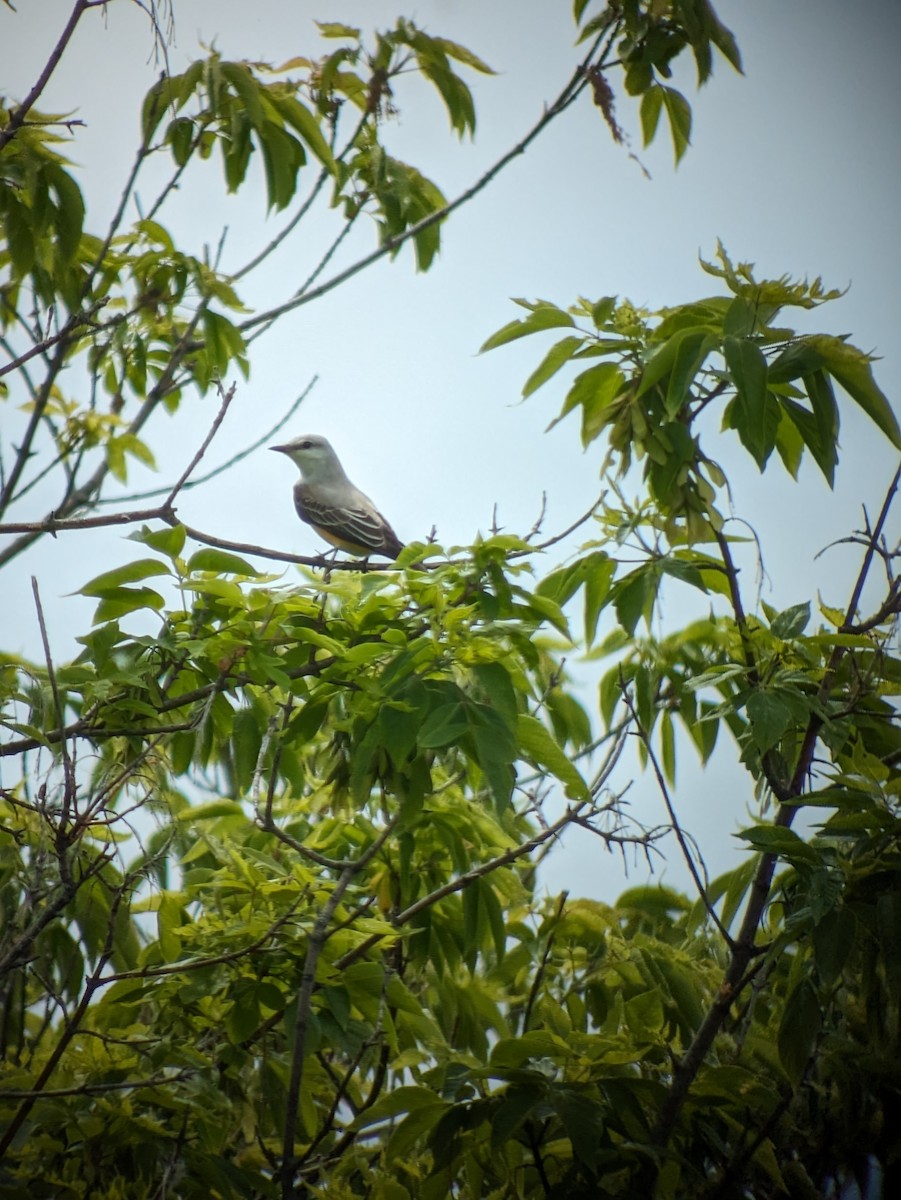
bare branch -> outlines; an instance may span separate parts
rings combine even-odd
[[[36,1090],[0,1090],[0,1100],[22,1099],[53,1098],[81,1095],[90,1095],[107,1093],[113,1091],[160,1087],[177,1083],[193,1076],[195,1072],[187,1068],[182,1068],[170,1073],[160,1073],[144,1079],[126,1079],[116,1082],[85,1084],[64,1088]]]
[[[222,474],[269,443],[274,436],[291,420],[304,400],[308,397],[319,379],[319,375],[314,375],[304,389],[295,399],[280,419],[250,445],[205,474],[185,481],[180,490],[188,491],[205,483]],[[115,503],[132,502],[168,495],[171,489],[168,486],[130,495],[123,497],[101,498],[96,502],[100,506]]]
[[[31,348],[0,368],[0,377],[20,368],[31,359],[60,343],[71,344],[84,336],[83,326],[95,326],[94,318],[97,312],[108,303],[108,297],[101,297],[86,309],[71,314],[62,329],[56,334],[34,344]],[[117,315],[106,326],[120,323],[125,318]]]
[[[50,54],[40,75],[23,102],[12,112],[8,124],[0,132],[0,152],[10,142],[24,123],[27,115],[43,91],[67,46],[83,13],[92,6],[90,0],[76,0],[73,9],[60,37]]]
[[[0,745],[0,757],[7,757],[20,754],[50,744],[54,744],[65,738],[82,737],[92,740],[123,735],[123,730],[116,728],[105,728],[96,714],[76,721],[64,728],[47,731],[42,738],[23,738]],[[156,704],[156,713],[170,712],[208,698],[226,686],[254,684],[260,682],[240,673],[235,672],[222,675],[214,681],[176,696],[164,699]],[[294,679],[318,674],[334,665],[336,660],[332,657],[318,659],[285,672],[288,678]],[[156,735],[170,730],[154,728],[151,732]],[[193,727],[197,722],[192,720],[187,727]]]
[[[604,499],[603,493],[598,499],[594,501],[590,508],[572,524],[559,533],[534,547],[535,550],[545,550],[563,540],[584,524],[591,519]]]
[[[730,948],[734,946],[733,940],[721,920],[709,898],[707,890],[707,880],[702,879],[686,836],[681,826],[664,776],[648,734],[640,720],[628,688],[621,678],[620,683],[621,693],[646,751],[682,854],[699,896],[708,914]]]
[[[536,969],[524,1009],[520,1031],[521,1035],[528,1032],[531,1020],[531,1015],[540,990],[550,956],[552,952],[559,924],[564,914],[569,892],[564,890],[559,895],[552,925],[548,935],[545,940],[545,946],[539,963]]]
[[[170,491],[163,505],[164,509],[171,509],[178,494],[204,455],[219,429],[235,394],[237,386],[234,382],[227,391],[223,391],[221,383],[219,389],[222,400],[219,410],[207,434],[198,450],[184,471]]]
[[[598,37],[555,101],[546,108],[531,130],[476,181],[452,201],[410,226],[401,233],[385,239],[379,247],[317,287],[295,296],[283,303],[245,320],[239,327],[242,331],[251,330],[285,314],[330,292],[380,259],[395,252],[400,247],[430,227],[441,222],[480,193],[513,161],[522,154],[553,120],[568,108],[588,84],[588,72],[601,41]]]

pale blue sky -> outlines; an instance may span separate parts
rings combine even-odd
[[[675,172],[668,137],[641,151],[635,109],[624,97],[617,112],[652,180],[615,144],[587,96],[445,228],[443,254],[428,275],[416,275],[409,251],[291,316],[253,346],[251,380],[243,385],[210,461],[227,457],[274,419],[315,373],[321,380],[292,430],[330,436],[356,482],[372,494],[403,538],[424,537],[434,523],[445,543],[467,542],[489,526],[496,503],[501,524],[516,532],[529,529],[547,490],[549,531],[566,525],[587,507],[598,490],[598,446],[582,454],[574,421],[543,433],[564,395],[565,379],[519,406],[520,386],[547,344],[529,340],[479,358],[475,351],[489,334],[516,315],[509,296],[545,297],[559,303],[616,292],[652,309],[715,291],[696,263],[721,238],[734,258],[755,261],[761,273],[817,276],[851,291],[808,321],[885,356],[876,376],[892,400],[900,391],[896,289],[901,270],[898,218],[901,87],[897,66],[901,13],[893,0],[867,0],[854,6],[835,0],[724,0],[716,9],[735,32],[745,60],[744,78],[719,59],[714,78],[696,98],[691,70],[680,79],[695,109],[693,147]],[[452,198],[521,137],[566,81],[576,60],[568,0],[420,0],[406,15],[474,49],[500,73],[495,78],[472,77],[480,121],[474,144],[454,141],[439,102],[414,81],[396,91],[401,117],[388,136],[393,152],[425,170]],[[839,474],[834,494],[811,469],[796,488],[775,469],[762,478],[726,436],[714,449],[735,479],[735,512],[753,522],[763,540],[768,571],[763,597],[780,607],[817,594],[840,606],[857,556],[841,549],[813,562],[815,552],[859,523],[860,503],[878,508],[896,458],[863,418],[846,406]],[[159,69],[148,56],[147,20],[135,5],[119,1],[89,15],[41,101],[42,109],[77,112],[88,123],[69,153],[86,168],[83,184],[96,227],[115,205],[134,150],[139,100]],[[176,72],[207,42],[226,56],[274,61],[317,52],[312,17],[383,26],[405,8],[400,0],[331,0],[329,5],[260,0],[251,5],[175,0],[176,43],[169,53]],[[292,512],[290,465],[260,454],[222,481],[182,497],[184,519],[212,533],[309,553],[317,546]],[[64,655],[92,609],[86,601],[64,597],[112,560],[128,555],[118,530],[42,543],[4,583],[23,650],[38,645],[28,576],[40,576],[55,646]],[[267,219],[261,187],[224,200],[217,165],[178,197],[168,218],[181,245],[197,254],[228,225],[225,266],[240,265],[281,226],[278,216]],[[32,84],[71,7],[64,0],[23,0],[16,15],[0,5],[0,78],[6,93],[20,99]],[[751,795],[728,769],[728,757],[708,775],[686,774],[678,799],[717,870],[735,861],[728,839]],[[318,260],[325,217],[294,236],[291,252],[246,289],[252,302],[267,306],[288,297]],[[148,434],[168,479],[177,475],[216,410],[211,396],[174,424],[161,414]],[[578,837],[546,875],[551,888],[582,878],[585,891],[612,897],[622,882],[593,840]],[[337,271],[374,244],[373,231],[362,226],[334,262]],[[635,808],[650,820],[659,803],[648,778],[632,789]],[[667,879],[685,880],[671,850]],[[681,614],[675,602],[662,619],[670,626]],[[134,486],[157,482],[142,472]]]

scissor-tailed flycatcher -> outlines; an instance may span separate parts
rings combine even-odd
[[[353,485],[345,473],[333,448],[325,438],[318,435],[303,435],[286,444],[270,447],[275,451],[286,454],[300,470],[302,478],[294,487],[294,500],[298,515],[332,545],[356,555],[380,554],[396,560],[404,545],[370,499]]]

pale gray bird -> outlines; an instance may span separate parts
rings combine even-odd
[[[302,478],[294,487],[294,500],[298,515],[332,545],[356,555],[380,554],[394,560],[405,546],[370,499],[349,480],[332,446],[324,437],[317,435],[303,435],[287,443],[269,448],[287,455],[300,470]]]

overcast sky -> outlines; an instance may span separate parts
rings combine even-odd
[[[598,492],[599,444],[582,453],[574,420],[543,433],[563,398],[566,379],[519,405],[520,386],[548,344],[530,339],[481,357],[475,352],[489,334],[516,315],[510,296],[545,297],[561,304],[614,293],[654,309],[717,291],[697,265],[722,240],[734,258],[755,261],[760,274],[822,275],[829,286],[850,287],[847,297],[803,320],[804,328],[846,334],[883,357],[876,376],[893,402],[899,391],[898,319],[901,74],[897,69],[901,11],[894,0],[755,0],[723,0],[716,9],[736,34],[746,64],[743,78],[718,58],[714,79],[696,97],[690,68],[679,78],[694,106],[693,146],[676,172],[666,130],[650,150],[641,149],[634,106],[623,96],[617,113],[651,179],[616,145],[587,97],[553,124],[532,148],[444,228],[442,256],[427,275],[416,274],[409,249],[289,317],[253,346],[251,381],[243,384],[210,460],[214,464],[250,442],[318,374],[319,382],[290,433],[319,432],[331,438],[355,481],[372,495],[404,539],[426,536],[433,523],[445,544],[466,543],[490,526],[495,504],[503,527],[528,530],[548,492],[548,532],[568,525]],[[421,0],[405,12],[429,31],[469,45],[499,72],[495,77],[472,76],[480,124],[474,142],[456,143],[439,102],[414,80],[395,91],[400,118],[387,135],[393,154],[419,166],[452,198],[521,138],[563,86],[577,60],[568,0]],[[895,466],[895,454],[848,404],[843,410],[842,459],[834,492],[808,467],[795,487],[777,464],[762,478],[725,435],[715,450],[736,483],[734,512],[752,522],[763,540],[767,572],[762,597],[780,607],[817,595],[840,607],[857,557],[848,550],[815,553],[859,524],[861,503],[877,509]],[[134,153],[140,100],[160,69],[151,55],[147,19],[137,6],[121,0],[87,15],[39,104],[44,111],[75,111],[87,124],[68,153],[80,166],[93,230],[112,213]],[[211,42],[227,57],[274,61],[322,53],[312,18],[384,27],[403,10],[400,0],[331,0],[330,5],[266,0],[228,6],[213,0],[174,0],[175,40],[168,54],[175,73]],[[54,645],[62,657],[90,618],[91,604],[65,595],[128,553],[119,530],[45,541],[3,579],[14,644],[34,654],[38,643],[28,577],[40,576]],[[181,498],[183,519],[220,536],[309,553],[319,548],[291,506],[292,468],[262,451],[224,479]],[[199,254],[227,228],[224,267],[234,270],[270,239],[282,220],[267,214],[262,186],[223,199],[217,165],[177,198],[166,220],[183,249]],[[733,774],[729,752],[705,776],[686,771],[677,799],[717,871],[737,862],[728,834],[744,822],[751,790]],[[19,0],[16,14],[0,5],[0,87],[19,100],[35,80],[71,9],[69,0]],[[613,898],[623,878],[590,838],[574,837],[546,875],[548,884]],[[290,243],[293,251],[247,286],[248,300],[265,307],[289,297],[319,259],[325,225],[314,224]],[[148,434],[167,481],[179,473],[216,409],[210,396],[174,423],[161,414]],[[640,779],[631,793],[637,811],[648,822],[663,817],[650,779]],[[335,272],[374,245],[374,230],[362,227],[332,263]],[[671,848],[665,879],[681,886],[685,878]],[[141,472],[131,486],[154,486],[158,479]],[[676,608],[660,616],[664,628],[680,618]]]

